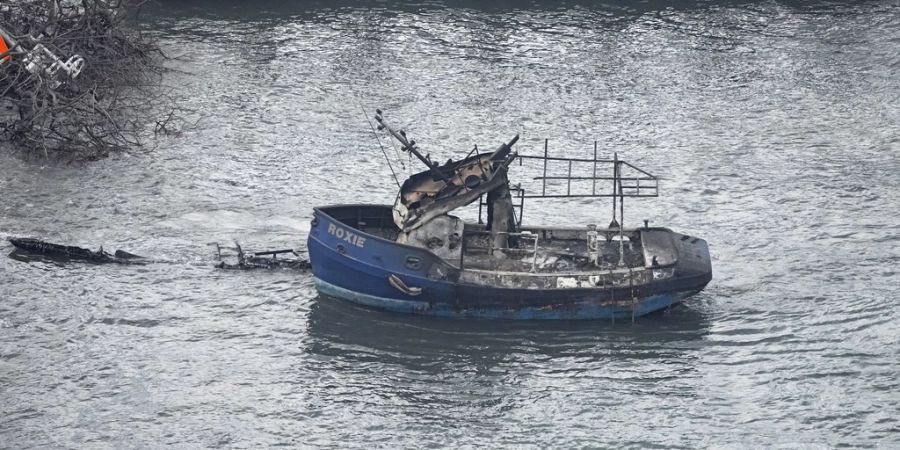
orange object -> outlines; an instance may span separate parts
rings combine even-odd
[[[8,51],[8,48],[3,38],[1,36],[0,39],[0,54],[4,53]],[[9,55],[6,56],[2,58],[3,61],[7,61],[10,59]]]

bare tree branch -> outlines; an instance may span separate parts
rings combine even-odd
[[[142,137],[154,134],[174,134],[175,109],[161,84],[163,54],[156,43],[139,32],[130,20],[136,17],[143,0],[20,0],[11,4],[0,4],[0,36],[9,50],[0,54],[0,140],[6,140],[27,151],[39,151],[47,158],[51,153],[73,159],[97,159],[114,152],[141,147]]]

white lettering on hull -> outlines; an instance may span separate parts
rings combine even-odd
[[[328,233],[351,244],[361,248],[363,248],[365,244],[366,238],[347,230],[332,223],[329,223],[327,230]]]

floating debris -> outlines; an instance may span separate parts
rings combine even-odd
[[[61,262],[78,261],[101,264],[109,263],[126,264],[173,263],[177,262],[149,258],[133,254],[122,250],[118,250],[111,254],[103,250],[102,246],[96,251],[80,247],[57,244],[31,238],[17,238],[11,237],[7,239],[17,248],[16,252],[22,252]],[[240,270],[263,269],[282,269],[309,270],[311,266],[307,259],[303,259],[298,251],[291,249],[255,252],[245,252],[239,244],[235,243],[235,263],[225,262],[222,252],[222,248],[216,243],[218,262],[212,266],[221,269]],[[283,255],[294,255],[287,257]]]
[[[254,252],[244,252],[239,243],[235,242],[236,258],[236,263],[229,263],[223,260],[222,248],[216,243],[218,259],[221,261],[215,265],[216,268],[234,270],[271,269],[282,269],[309,270],[311,266],[309,261],[300,258],[300,253],[293,249],[288,249]],[[281,256],[279,259],[279,255],[293,255],[294,258]]]
[[[32,238],[7,238],[17,249],[33,254],[37,254],[50,259],[66,261],[82,261],[96,263],[139,264],[145,264],[149,261],[145,258],[122,250],[118,250],[112,254],[105,252],[102,247],[97,252],[85,248],[55,244]]]

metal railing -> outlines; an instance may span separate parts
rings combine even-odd
[[[612,159],[598,158],[597,140],[594,143],[593,158],[577,158],[553,157],[549,155],[549,140],[545,139],[544,155],[518,155],[521,165],[524,160],[535,160],[543,162],[542,175],[533,179],[541,181],[541,187],[540,194],[529,194],[524,198],[561,198],[584,197],[658,197],[658,178],[650,173],[628,162],[619,159],[616,153]],[[566,175],[556,176],[547,176],[551,163],[566,163]],[[548,192],[548,181],[566,181],[566,190],[564,194],[560,193]],[[591,188],[589,192],[572,191],[572,181],[580,182],[591,181]],[[608,182],[612,181],[612,190],[608,191],[602,189],[598,192],[598,182]],[[604,175],[603,172],[609,173],[611,170],[611,175]]]

